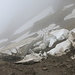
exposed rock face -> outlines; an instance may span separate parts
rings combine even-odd
[[[65,53],[70,51],[71,47],[71,42],[69,40],[65,40],[67,41],[64,41],[56,45],[56,47],[47,52],[49,54],[55,56],[61,56],[62,54],[66,54]]]
[[[57,29],[59,30],[54,30],[50,32],[46,32],[46,30],[43,36],[43,43],[39,43],[39,45],[32,50],[34,51],[39,51],[43,49],[47,49],[45,48],[48,47],[52,48],[56,42],[59,42],[64,40],[68,38],[69,31],[66,29]],[[37,43],[38,43],[38,42],[37,41]]]

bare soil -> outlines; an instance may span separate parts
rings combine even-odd
[[[70,52],[65,55],[59,57],[49,56],[48,59],[42,61],[38,63],[30,64],[15,64],[14,61],[0,61],[0,75],[75,75],[75,60],[70,59],[70,55],[71,56],[75,54],[75,51],[74,50]]]

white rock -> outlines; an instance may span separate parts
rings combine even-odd
[[[50,42],[48,41],[49,37],[48,32],[45,32],[44,34],[43,41],[46,45],[47,44]]]
[[[40,62],[42,59],[41,55],[40,57],[39,54],[35,53],[31,53],[31,54],[25,56],[23,60],[16,62],[17,63],[27,63],[36,62]]]
[[[29,49],[29,52],[30,54],[33,53],[35,52],[31,49]]]
[[[36,51],[42,50],[41,49],[41,47],[36,47],[31,50]]]
[[[73,4],[69,4],[71,5],[64,6],[63,10],[65,10],[75,5]]]
[[[57,43],[57,40],[55,36],[51,36],[50,38],[49,36],[49,47],[52,47],[53,46],[56,41]]]
[[[1,53],[9,55],[13,55],[12,54],[10,50],[4,50],[6,51],[2,51]]]
[[[41,44],[37,47],[33,48],[33,51],[37,52],[46,48],[48,46],[44,43]]]
[[[60,29],[58,30],[52,31],[50,34],[54,35],[57,39],[59,41],[63,40],[67,38],[68,38],[69,30],[65,29]]]
[[[75,34],[75,28],[70,31],[73,32],[74,32]]]
[[[34,47],[37,46],[38,46],[43,42],[41,41],[38,42],[33,45]]]
[[[42,49],[44,49],[48,46],[44,43],[42,43],[42,45],[41,43],[39,47]]]
[[[55,24],[52,24],[42,30],[40,30],[36,33],[39,34],[40,36],[44,36],[47,32],[48,33],[53,30],[60,29],[61,27],[60,26]]]
[[[73,47],[75,48],[75,33],[71,31],[68,38],[70,42],[71,42]]]
[[[66,53],[66,52],[70,51],[71,46],[71,42],[69,40],[65,40],[67,41],[64,41],[56,45],[57,46],[46,53],[54,56],[61,56],[61,55]]]
[[[39,53],[39,57],[40,55],[42,58],[43,55],[41,50]]]
[[[54,30],[62,28],[60,26],[55,24],[52,24],[50,25],[42,30],[44,31],[42,32],[48,32]]]
[[[63,19],[65,20],[69,20],[67,19],[75,18],[75,9],[73,9],[72,13],[68,15]]]
[[[75,59],[75,55],[70,57],[71,59]]]
[[[17,53],[17,51],[14,47],[14,49],[11,49],[12,54],[13,53]]]
[[[43,54],[43,58],[47,59],[48,55],[47,57],[47,52],[44,52]]]
[[[22,56],[25,56],[28,52],[29,54],[29,50],[33,48],[33,45],[37,42],[42,40],[42,37],[36,37],[35,39],[30,42],[30,43],[19,48],[18,51]]]
[[[56,25],[52,30],[60,29],[62,28],[58,25]]]

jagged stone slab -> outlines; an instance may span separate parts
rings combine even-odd
[[[57,40],[60,41],[65,39],[68,38],[69,32],[69,30],[65,29],[58,29],[60,30],[55,30],[50,33],[51,34],[55,36],[56,36]]]
[[[56,45],[56,47],[47,52],[47,54],[55,56],[60,56],[66,53],[67,52],[69,52],[71,48],[71,42],[69,40],[65,40],[67,41],[64,41]]]
[[[72,31],[71,31],[68,38],[70,42],[71,42],[73,47],[75,48],[75,33]]]
[[[23,60],[15,62],[18,63],[32,63],[39,62],[43,59],[42,58],[39,54],[35,53],[31,53],[31,54],[25,56]]]

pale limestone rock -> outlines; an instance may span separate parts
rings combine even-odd
[[[43,59],[40,55],[39,57],[39,54],[35,53],[32,53],[30,54],[25,56],[23,60],[16,62],[17,63],[30,63],[35,62],[39,62]]]
[[[49,40],[49,47],[53,47],[53,45],[57,42],[57,38],[55,36],[51,36],[48,40]]]
[[[42,40],[42,37],[36,37],[33,41],[28,44],[23,46],[18,49],[18,52],[23,56],[25,56],[28,52],[29,54],[29,50],[33,48],[33,45],[37,42]]]
[[[43,41],[40,41],[36,43],[32,46],[36,47],[39,46],[42,42]]]
[[[41,47],[36,47],[32,49],[32,50],[36,52],[41,50]]]
[[[50,33],[51,34],[53,35],[58,39],[56,40],[61,41],[67,38],[68,38],[69,32],[69,30],[65,29],[58,29],[60,30],[55,30]]]
[[[71,42],[73,47],[75,48],[75,33],[71,31],[68,38],[70,42]]]
[[[33,48],[33,51],[37,52],[41,50],[46,49],[47,45],[45,43],[41,43],[38,47]]]
[[[38,46],[42,49],[44,49],[48,46],[44,43],[43,43]]]
[[[12,54],[10,50],[4,50],[6,51],[2,51],[1,53],[9,55],[13,55]]]
[[[69,57],[73,60],[75,59],[75,55],[73,56]]]
[[[65,40],[67,41],[64,41],[56,45],[56,47],[47,52],[47,54],[55,56],[60,56],[64,54],[69,51],[70,51],[71,47],[71,42],[69,40]]]
[[[48,55],[47,56],[47,52],[44,52],[42,55],[43,58],[47,59]]]
[[[13,53],[17,53],[17,51],[14,47],[13,49],[11,49],[12,54]]]

